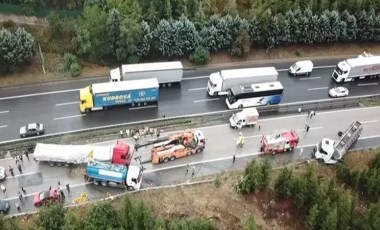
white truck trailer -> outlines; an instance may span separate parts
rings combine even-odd
[[[229,89],[235,86],[251,84],[256,83],[273,82],[277,81],[278,75],[277,70],[273,67],[263,67],[259,68],[252,68],[240,69],[222,70],[218,72],[213,73],[209,76],[209,80],[207,86],[207,91],[210,96],[227,95]]]
[[[342,159],[345,154],[346,154],[353,144],[357,141],[361,134],[363,128],[361,123],[358,121],[354,121],[344,133],[338,133],[342,136],[340,138],[336,143],[333,139],[323,138],[319,143],[313,150],[313,155],[317,160],[325,163],[326,164],[335,164]]]
[[[132,157],[132,149],[130,145],[120,140],[115,143],[117,144],[106,146],[84,145],[67,145],[51,144],[37,143],[33,154],[33,158],[37,161],[48,162],[52,166],[56,165],[59,166],[64,165],[68,168],[70,164],[81,164],[86,163],[90,159],[101,162],[105,162],[114,164],[125,165],[129,165],[131,161]]]
[[[160,85],[164,87],[166,86],[170,86],[174,83],[180,83],[183,77],[183,64],[179,61],[175,61],[171,62],[163,62],[151,63],[133,64],[123,65],[118,68],[110,70],[110,82],[115,82],[131,80],[136,80],[153,78],[157,78]]]
[[[339,62],[335,68],[333,72],[332,77],[338,83],[355,81],[353,80],[357,79],[376,78],[380,77],[380,56],[374,56],[365,52],[361,55],[356,58],[349,59]]]
[[[233,128],[237,129],[237,128],[241,129],[243,127],[247,126],[252,127],[256,125],[258,121],[259,117],[259,114],[256,108],[245,108],[247,109],[243,109],[242,111],[232,115],[229,121],[230,121],[230,126]]]

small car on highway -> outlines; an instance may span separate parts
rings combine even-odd
[[[6,177],[6,171],[4,167],[0,167],[0,182],[4,180]]]
[[[60,200],[60,191],[57,189],[52,189],[49,191],[43,191],[35,194],[33,202],[35,206],[40,206],[49,202],[56,202]]]
[[[31,123],[27,125],[20,128],[20,136],[21,138],[25,137],[36,136],[43,135],[45,132],[43,124],[39,123]]]
[[[292,65],[289,69],[289,73],[294,76],[303,75],[311,76],[310,75],[313,69],[313,65],[312,61],[308,60],[304,60],[306,61],[299,61]]]
[[[4,214],[7,213],[10,207],[9,202],[4,200],[0,200],[0,214]]]
[[[343,87],[335,87],[329,90],[329,96],[332,97],[336,98],[339,97],[344,97],[348,96],[349,92],[347,88]]]

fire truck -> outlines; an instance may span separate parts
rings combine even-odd
[[[165,137],[161,137],[154,140],[151,140],[144,144],[137,144],[137,149],[144,146],[153,145],[150,153],[151,157],[150,161],[154,164],[165,163],[176,159],[195,154],[200,153],[204,150],[205,146],[205,138],[202,131],[198,130],[194,131],[186,131],[173,135]],[[148,161],[143,160],[142,163],[147,163]]]
[[[295,130],[285,130],[287,131],[283,131],[276,133],[265,135],[263,135],[261,142],[261,152],[262,152],[266,154],[272,153],[273,155],[277,153],[288,152],[292,151],[297,146],[299,142],[299,138]]]

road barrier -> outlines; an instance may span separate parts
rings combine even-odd
[[[142,121],[125,123],[86,129],[70,131],[23,139],[0,142],[0,157],[10,156],[19,154],[25,151],[32,150],[37,142],[49,143],[63,143],[67,144],[86,143],[116,139],[124,137],[121,131],[126,130],[126,133],[132,133],[131,130],[150,129],[159,130],[164,129],[168,132],[168,129],[185,128],[191,128],[204,125],[212,125],[226,123],[231,115],[241,110],[228,110],[213,112],[183,116],[169,117]],[[342,108],[349,108],[361,106],[367,106],[379,104],[380,94],[369,95],[353,97],[329,99],[321,100],[287,103],[276,105],[257,107],[261,117],[273,115],[298,113],[300,109],[303,112],[311,110],[317,111]]]

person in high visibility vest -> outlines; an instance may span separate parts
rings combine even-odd
[[[245,139],[241,132],[240,131],[239,136],[237,139],[237,146],[242,147],[243,147]]]

